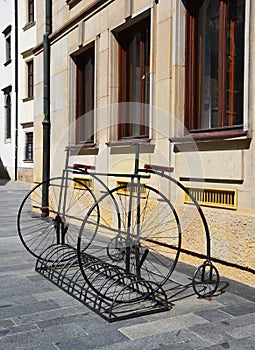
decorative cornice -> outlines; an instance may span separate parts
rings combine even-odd
[[[12,85],[10,85],[2,89],[2,92],[5,94],[9,94],[12,90]]]
[[[61,27],[57,30],[52,33],[49,38],[51,42],[56,41],[55,40],[66,32],[70,30],[82,20],[90,15],[97,10],[107,6],[115,0],[95,0],[75,16],[69,20]],[[43,49],[43,42],[42,42],[34,48],[33,53],[36,54]],[[75,1],[73,0],[68,0],[71,1]]]
[[[33,53],[34,48],[31,48],[27,50],[21,53],[21,54],[24,59],[34,54]]]

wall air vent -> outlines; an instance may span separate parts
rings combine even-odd
[[[84,189],[84,187],[80,184],[82,184],[86,187],[87,187],[91,190],[93,190],[93,180],[89,178],[85,178],[75,177],[73,179],[78,181],[79,182],[74,181],[73,184],[74,188],[80,189]]]
[[[207,206],[222,208],[233,209],[237,209],[237,191],[232,189],[212,188],[186,187],[189,192],[197,201],[200,205]],[[189,196],[185,193],[184,199],[184,203],[192,203],[192,202]]]
[[[123,188],[117,191],[119,193],[117,194],[128,195],[130,194],[130,186],[125,187],[127,188]],[[140,184],[140,195],[142,198],[146,197],[146,189],[144,185],[142,184]],[[116,184],[117,187],[122,186],[130,184],[130,182],[126,181],[117,181]],[[137,193],[138,189],[136,183],[134,183],[133,194],[135,196],[137,196]]]

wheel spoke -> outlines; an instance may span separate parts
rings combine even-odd
[[[39,258],[42,252],[49,246],[58,243],[67,243],[76,248],[79,229],[87,210],[95,201],[95,195],[81,183],[72,178],[54,178],[39,184],[32,189],[24,199],[20,207],[17,220],[18,232],[24,245],[30,253]],[[43,186],[48,187],[48,216],[43,216],[42,200],[43,192]],[[56,220],[58,217],[58,223]]]
[[[123,189],[127,192],[127,186],[116,188],[105,194],[96,202],[99,208],[100,216],[99,222],[91,226],[91,217],[94,213],[96,209],[96,204],[91,208],[85,218],[81,227],[78,243],[78,254],[82,273],[87,283],[100,295],[100,284],[95,284],[94,280],[91,279],[89,270],[82,260],[81,254],[95,257],[98,261],[99,266],[105,266],[105,276],[108,276],[107,272],[108,266],[115,266],[122,271],[123,276],[129,276],[135,280],[142,280],[151,281],[157,289],[166,282],[173,270],[178,259],[180,249],[181,233],[179,221],[171,203],[163,194],[147,185],[143,185],[146,192],[146,197],[142,198],[139,203],[137,196],[128,196],[120,194]],[[140,202],[140,218],[137,217],[137,206]],[[105,297],[102,292],[101,296]]]

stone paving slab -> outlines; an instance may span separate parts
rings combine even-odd
[[[122,333],[126,335],[131,340],[148,337],[149,336],[168,332],[177,331],[182,330],[180,329],[191,327],[198,324],[208,323],[208,321],[194,314],[187,314],[185,315],[161,319],[156,321],[152,321],[145,324],[131,326],[127,327],[123,327],[119,329]]]
[[[222,284],[225,292],[210,300],[203,300],[194,295],[190,282],[194,268],[183,264],[178,264],[173,276],[173,280],[167,287],[171,307],[169,311],[165,312],[112,323],[108,323],[103,319],[41,276],[34,271],[35,260],[23,247],[17,234],[16,225],[16,216],[22,199],[30,188],[31,184],[10,181],[5,184],[0,180],[0,350],[69,350],[73,349],[124,350],[218,350],[226,349],[235,350],[255,350],[255,289],[222,277]]]

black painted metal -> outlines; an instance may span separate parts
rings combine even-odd
[[[66,162],[58,188],[61,188],[58,199],[56,211],[51,211],[50,215],[43,211],[45,200],[33,207],[28,211],[24,210],[26,202],[32,198],[31,194],[45,182],[40,183],[26,196],[21,205],[18,215],[18,229],[20,237],[24,245],[37,259],[35,270],[67,293],[72,296],[110,322],[169,310],[169,301],[164,286],[169,279],[176,266],[181,249],[181,237],[182,233],[180,219],[171,201],[160,191],[148,185],[141,184],[141,178],[155,175],[167,179],[189,195],[199,214],[206,237],[206,261],[196,269],[192,281],[194,291],[200,297],[211,297],[217,290],[219,283],[219,275],[217,270],[212,264],[210,254],[210,237],[209,228],[204,214],[200,206],[183,185],[166,173],[168,168],[151,165],[143,170],[139,168],[139,144],[136,145],[134,174],[105,174],[97,173],[88,167],[76,167],[74,172],[88,175],[98,181],[103,187],[105,192],[98,200],[88,187],[84,187],[82,194],[86,192],[92,203],[84,214],[85,218],[79,221],[80,231],[77,227],[77,244],[68,245],[66,235],[74,219],[72,214],[68,217],[66,208],[70,208],[67,202],[67,182],[70,171],[68,164],[70,149],[67,150]],[[141,233],[145,213],[141,202],[148,204],[147,199],[143,202],[141,194],[141,186],[156,197],[159,202],[165,204],[168,209],[167,213],[172,215],[177,235],[171,234],[171,238],[178,239],[176,244],[151,237],[143,237]],[[53,238],[50,244],[49,235],[43,239],[39,234],[39,241],[44,250],[34,251],[34,246],[30,242],[30,234],[33,238],[38,233],[38,229],[30,232],[30,221],[36,218],[53,224]],[[111,226],[107,240],[100,231],[108,229],[103,220],[101,224],[102,213],[100,207],[109,196],[113,204],[112,208],[116,216],[117,225]],[[148,266],[153,263],[150,257],[153,245],[157,245],[157,249],[170,249],[174,252],[171,258],[171,266],[162,262],[168,258],[162,254],[162,261],[154,255],[158,265],[163,271],[148,271]],[[127,202],[127,227],[123,226],[119,206],[117,198],[118,191],[125,189],[129,191]],[[110,190],[99,176],[107,176],[122,176],[130,178],[130,183]],[[95,214],[94,229],[93,233],[85,229],[87,223],[91,225],[90,214]],[[102,249],[103,254],[93,251],[93,243],[97,249]],[[135,217],[136,230],[133,230],[132,221]],[[87,241],[84,248],[82,239],[84,234]],[[29,223],[25,226],[21,225],[23,218]],[[133,199],[136,199],[136,211],[133,207]],[[45,208],[49,213],[49,204]],[[79,181],[75,180],[80,186]]]
[[[119,269],[91,256],[84,254],[84,263],[90,272],[90,277],[100,290],[100,294],[95,293],[84,280],[79,267],[76,250],[68,245],[57,244],[49,247],[45,250],[39,259],[37,259],[35,270],[70,295],[110,322],[169,310],[169,305],[166,294],[162,287],[155,289],[155,282],[139,279],[134,274],[127,275],[124,270]],[[137,298],[143,295],[145,296],[140,300]]]

